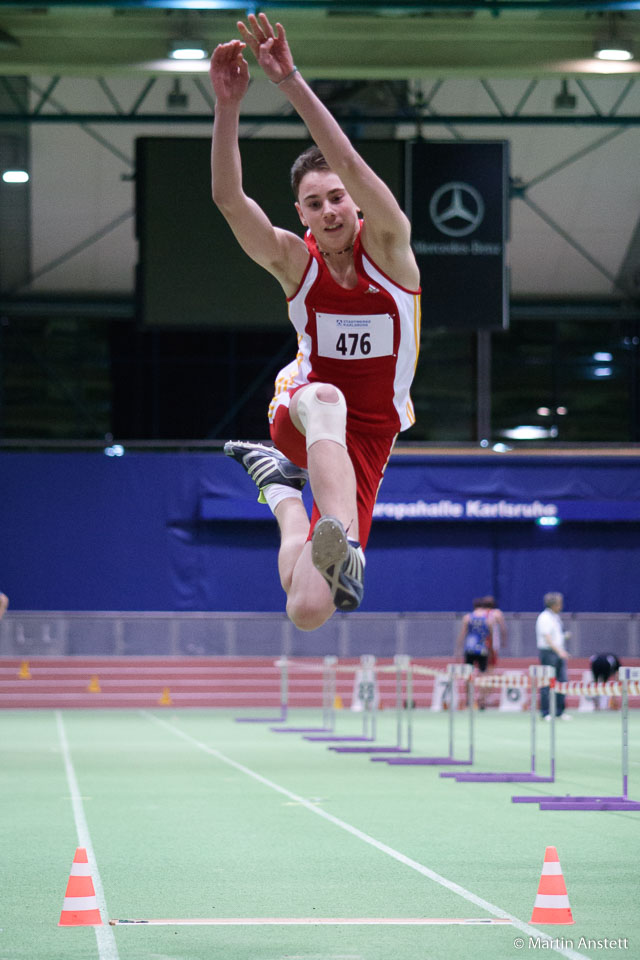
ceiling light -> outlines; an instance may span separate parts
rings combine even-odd
[[[557,431],[534,425],[521,425],[514,428],[502,430],[501,435],[507,438],[515,440],[534,440],[550,438],[557,435]]]
[[[594,51],[595,58],[606,61],[628,61],[633,59],[633,53],[629,45],[619,42],[614,44],[610,42],[604,44],[598,45]]]
[[[628,61],[634,59],[633,49],[630,37],[620,26],[620,18],[613,14],[608,14],[605,28],[597,35],[593,54],[596,59],[607,61]]]
[[[203,40],[190,37],[173,40],[170,45],[169,52],[169,58],[177,60],[185,60],[189,61],[206,59],[209,56],[206,44]]]
[[[24,170],[13,169],[3,171],[2,176],[2,180],[6,183],[25,183],[29,181],[29,176],[28,172]]]
[[[560,519],[556,516],[543,516],[535,519],[535,523],[539,526],[547,528],[551,528],[556,527],[561,523]]]
[[[596,352],[592,355],[594,360],[600,362],[612,362],[613,358],[612,354],[608,352]]]
[[[600,46],[595,49],[593,54],[596,60],[633,60],[633,52],[625,45],[619,45],[613,46]]]

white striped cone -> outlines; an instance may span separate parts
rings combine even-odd
[[[85,848],[77,848],[67,886],[61,914],[58,926],[103,925],[98,905]]]
[[[565,883],[557,852],[555,847],[550,846],[546,848],[541,877],[531,919],[532,923],[571,925],[575,923],[572,915]]]

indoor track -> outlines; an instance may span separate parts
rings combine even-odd
[[[0,952],[2,960],[390,960],[509,960],[517,956],[607,957],[613,951],[632,958],[640,953],[640,922],[637,909],[637,833],[640,814],[612,812],[541,812],[537,804],[512,804],[513,794],[612,794],[620,791],[620,714],[575,714],[573,724],[557,724],[557,781],[552,784],[471,784],[440,778],[441,767],[393,767],[361,755],[341,755],[297,735],[277,736],[265,725],[234,723],[237,712],[169,709],[129,711],[4,711],[0,774],[3,798],[3,910]],[[529,715],[488,712],[477,714],[477,769],[521,770],[528,760]],[[103,927],[57,927],[73,856],[77,846],[88,848]],[[541,927],[530,923],[546,847],[557,847],[575,925]],[[445,753],[448,715],[416,711],[415,752]],[[634,710],[630,717],[630,797],[640,797],[640,723]],[[244,919],[235,925],[108,925],[108,919],[164,919]],[[391,920],[507,920],[511,923],[435,924],[382,923]],[[395,716],[385,710],[378,719],[380,743],[393,740]],[[345,710],[338,713],[341,732],[359,732],[361,719]],[[372,923],[257,924],[265,920],[368,920]],[[317,722],[317,711],[293,710],[289,721],[304,726]],[[546,737],[541,737],[539,764],[546,763]]]

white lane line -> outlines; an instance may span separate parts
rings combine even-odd
[[[97,943],[99,960],[120,960],[113,930],[108,924],[104,924],[104,918],[109,917],[102,883],[93,849],[89,830],[70,752],[62,715],[60,711],[55,711],[58,735],[68,784],[70,793],[79,846],[85,848],[90,868],[98,905],[103,922],[103,926],[94,926]]]
[[[248,776],[267,787],[295,801],[310,811],[397,861],[433,881],[494,916],[508,920],[527,937],[539,938],[549,943],[547,948],[570,960],[590,960],[586,956],[560,944],[559,940],[533,927],[454,882],[370,836],[352,825],[332,815],[325,810],[281,786],[196,739],[162,718],[143,710],[141,714],[197,748]]]
[[[193,918],[171,919],[112,919],[108,922],[113,926],[127,925],[202,926],[200,925],[223,926],[316,926],[324,925],[343,926],[381,926],[385,925],[400,926],[415,926],[434,925],[438,926],[457,925],[511,925],[510,921],[502,918],[322,918],[318,917],[306,918],[297,917],[293,918],[251,918]]]

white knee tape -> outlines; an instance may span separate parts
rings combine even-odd
[[[333,402],[323,401],[317,397],[318,390],[322,388],[322,384],[314,383],[304,389],[297,406],[297,413],[305,429],[307,450],[316,441],[326,439],[331,440],[346,448],[346,404],[344,396],[338,388],[334,387],[338,395],[338,399]]]

